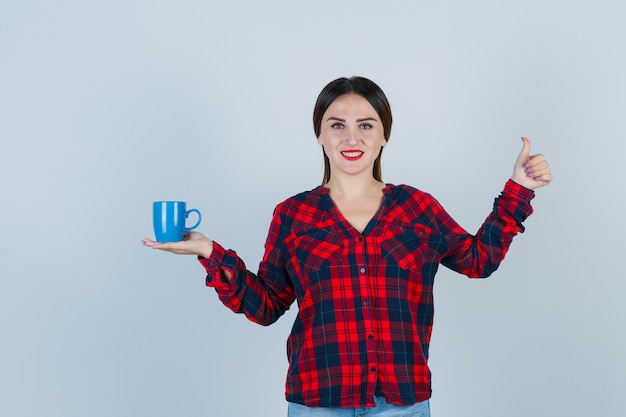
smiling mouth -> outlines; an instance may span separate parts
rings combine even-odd
[[[349,151],[342,151],[341,153],[344,158],[350,160],[357,160],[363,155],[363,151],[351,150]]]

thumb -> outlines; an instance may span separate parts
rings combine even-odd
[[[517,157],[516,166],[522,166],[529,160],[530,156],[531,144],[528,138],[524,137],[522,137],[523,145],[522,149]]]

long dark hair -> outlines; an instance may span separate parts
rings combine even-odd
[[[344,95],[352,93],[359,95],[366,99],[376,111],[382,122],[385,140],[389,141],[392,124],[392,114],[390,105],[382,89],[374,82],[366,78],[357,76],[349,78],[342,77],[335,80],[326,85],[319,95],[316,102],[313,113],[313,124],[316,137],[320,137],[322,120],[324,114],[330,105],[338,98]],[[373,169],[373,175],[376,180],[382,181],[381,165],[382,147],[380,153],[375,161]],[[330,162],[323,150],[324,164],[324,173],[322,185],[326,184],[330,179]]]

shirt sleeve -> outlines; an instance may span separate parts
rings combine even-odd
[[[525,231],[522,223],[533,211],[530,201],[534,198],[534,192],[508,179],[502,192],[494,201],[493,209],[475,235],[469,234],[460,226],[441,208],[437,216],[440,229],[444,234],[448,245],[448,250],[441,263],[448,268],[473,278],[488,277],[497,269],[504,258],[516,234]]]
[[[265,245],[265,251],[258,274],[249,271],[242,259],[238,257],[235,251],[223,248],[219,243],[213,241],[213,252],[209,258],[198,258],[200,262],[207,272],[206,285],[214,288],[223,304],[236,313],[242,313],[252,321],[262,325],[269,325],[276,321],[289,307],[295,299],[295,293],[285,267],[285,262],[281,249],[282,234],[279,213],[275,211]],[[232,277],[230,281],[226,278],[226,273]]]

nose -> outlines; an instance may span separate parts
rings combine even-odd
[[[358,142],[358,130],[350,129],[346,129],[346,135],[344,139],[346,143],[354,144]]]

